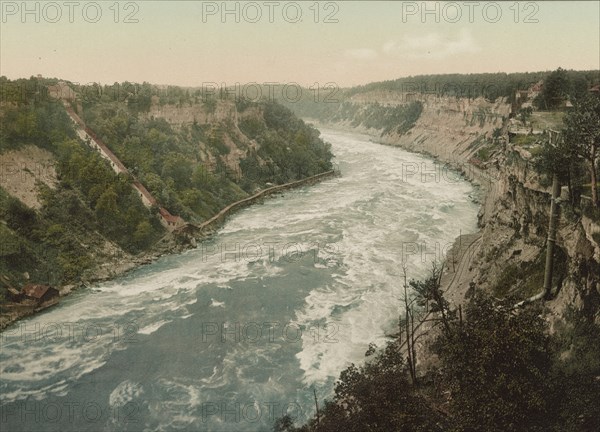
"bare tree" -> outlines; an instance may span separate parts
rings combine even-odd
[[[416,374],[416,354],[415,343],[416,339],[415,332],[415,310],[414,305],[416,301],[414,297],[409,296],[407,274],[406,266],[403,266],[403,277],[404,281],[403,288],[404,318],[404,327],[406,335],[406,341],[407,361],[412,382],[416,384],[417,379]],[[400,325],[402,328],[402,320],[400,320]]]

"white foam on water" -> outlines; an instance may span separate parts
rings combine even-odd
[[[41,399],[50,394],[64,395],[78,378],[103,366],[113,351],[128,347],[123,338],[123,324],[132,323],[136,334],[149,336],[172,321],[192,317],[189,306],[198,303],[197,291],[208,285],[230,290],[243,281],[263,282],[266,287],[270,278],[281,277],[284,282],[290,265],[300,261],[289,247],[287,256],[282,253],[282,246],[291,243],[306,257],[314,257],[309,269],[299,268],[317,278],[320,271],[327,275],[326,282],[306,295],[304,306],[292,313],[294,323],[316,331],[304,331],[297,357],[307,384],[328,382],[351,362],[361,362],[370,341],[383,346],[386,334],[393,331],[400,308],[402,258],[406,261],[410,278],[426,277],[430,263],[420,254],[402,255],[402,245],[410,242],[420,244],[451,243],[461,229],[464,234],[475,228],[477,210],[467,197],[472,188],[466,183],[422,183],[419,176],[406,177],[400,168],[403,163],[421,163],[423,159],[400,150],[368,143],[368,139],[352,134],[327,132],[326,136],[341,161],[344,176],[303,189],[285,192],[286,200],[273,199],[233,215],[211,242],[180,255],[146,266],[123,278],[96,286],[94,295],[74,295],[46,313],[23,321],[29,330],[36,325],[77,323],[90,329],[101,328],[103,333],[93,338],[69,337],[46,338],[40,342],[31,342],[19,337],[3,337],[0,353],[0,387],[3,402],[26,397]],[[197,420],[197,409],[205,397],[202,390],[218,391],[236,383],[257,397],[265,397],[273,391],[284,391],[284,387],[276,378],[252,383],[253,364],[247,363],[249,354],[257,362],[273,363],[272,353],[258,347],[234,346],[208,376],[188,380],[169,377],[152,384],[166,399],[147,401],[153,417],[158,423],[157,430],[184,429]],[[275,257],[264,254],[257,259],[242,259],[217,250],[219,245],[226,246],[225,252],[235,250],[235,244],[276,243]],[[110,394],[110,404],[120,404],[148,394],[140,384],[125,379]],[[210,307],[227,309],[229,321],[237,321],[236,313],[223,302],[211,299]]]
[[[220,307],[225,308],[225,302],[221,302],[214,300],[216,299],[211,298],[211,302],[210,306],[213,307]]]
[[[144,393],[144,391],[141,384],[134,382],[130,380],[125,380],[118,385],[111,393],[109,397],[109,405],[114,408],[119,408],[124,407],[127,403],[132,402],[142,397]]]
[[[173,321],[163,320],[161,320],[157,322],[146,326],[142,328],[137,332],[140,334],[149,335],[153,333],[159,329],[166,324],[167,324]]]
[[[411,278],[427,277],[431,259],[443,259],[442,254],[436,252],[436,245],[452,242],[462,226],[464,233],[475,228],[475,208],[465,198],[471,189],[468,184],[422,183],[419,176],[405,177],[399,168],[404,163],[420,162],[419,157],[399,150],[378,146],[335,132],[326,136],[334,145],[334,150],[348,160],[348,148],[357,160],[368,153],[369,163],[373,163],[378,185],[375,191],[358,185],[338,192],[348,206],[343,215],[338,215],[329,207],[323,211],[342,220],[342,238],[337,243],[341,271],[335,271],[333,285],[314,290],[306,297],[304,308],[296,314],[299,323],[308,327],[318,327],[322,332],[335,328],[335,337],[316,337],[312,333],[304,333],[302,339],[302,351],[297,354],[307,384],[326,381],[337,376],[349,363],[362,361],[369,343],[385,344],[385,334],[395,331],[393,327],[401,310],[402,262],[406,263]],[[403,255],[402,244],[416,244],[422,253]],[[351,166],[348,182],[360,183],[364,171],[355,176]],[[448,218],[448,214],[466,216],[459,222]]]

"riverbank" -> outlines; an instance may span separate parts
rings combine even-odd
[[[458,310],[464,306],[467,301],[472,284],[478,273],[477,258],[482,252],[482,246],[484,234],[484,227],[482,223],[493,209],[493,197],[498,192],[491,176],[469,163],[467,159],[451,158],[446,159],[441,155],[425,151],[418,151],[414,148],[391,142],[382,141],[377,131],[354,128],[338,124],[324,124],[315,120],[309,121],[317,127],[323,127],[344,132],[355,133],[360,133],[371,137],[371,141],[381,145],[398,147],[410,152],[424,155],[442,164],[446,164],[456,171],[476,189],[477,197],[473,200],[479,205],[478,222],[478,229],[475,233],[460,234],[446,253],[442,267],[440,287],[452,309]],[[436,367],[438,361],[437,356],[431,354],[430,346],[437,339],[439,328],[435,326],[434,321],[428,321],[429,313],[415,329],[417,364],[417,371],[419,375],[424,374],[429,370]],[[406,349],[406,345],[402,344],[402,349]]]
[[[452,169],[459,173],[470,183],[475,187],[477,196],[473,197],[475,202],[480,205],[478,217],[480,222],[491,209],[488,204],[488,197],[494,189],[493,180],[496,174],[490,174],[471,164],[466,159],[452,158],[445,159],[443,155],[436,154],[426,151],[418,151],[414,148],[382,140],[378,132],[372,129],[358,128],[340,124],[322,123],[315,119],[303,119],[317,127],[322,127],[344,132],[364,134],[371,137],[371,141],[386,146],[398,147],[410,152],[424,155],[433,159],[438,163],[446,164]],[[476,233],[462,234],[457,237],[452,247],[447,254],[441,282],[443,291],[447,294],[449,300],[454,308],[464,303],[464,297],[469,283],[475,275],[472,267],[475,257],[479,251],[484,228],[480,226]],[[469,248],[468,253],[463,250],[466,244]]]
[[[77,285],[67,285],[58,287],[61,298],[80,288],[87,287],[94,283],[110,281],[142,266],[150,264],[166,255],[177,254],[197,247],[198,243],[211,237],[233,213],[247,206],[260,202],[265,198],[286,190],[312,185],[340,174],[337,170],[331,170],[326,172],[292,182],[274,186],[262,190],[251,196],[228,205],[211,218],[199,225],[189,223],[185,226],[166,235],[149,251],[140,255],[127,257],[122,257],[103,264],[98,267]],[[18,303],[8,303],[2,306],[2,312],[0,316],[0,332],[12,324],[21,319],[44,312],[48,307],[23,305]]]
[[[316,121],[310,121],[317,127],[322,127],[343,132],[360,133],[371,137],[370,141],[382,145],[401,148],[412,153],[421,154],[430,158],[439,164],[446,165],[457,172],[476,189],[477,198],[473,200],[479,205],[478,222],[478,230],[473,233],[460,234],[446,252],[442,266],[442,272],[440,282],[440,287],[451,308],[457,310],[464,307],[472,290],[473,282],[478,276],[478,258],[482,253],[482,247],[484,236],[484,228],[483,223],[493,210],[493,205],[492,201],[498,192],[493,181],[493,176],[474,166],[465,159],[455,158],[444,158],[444,156],[426,151],[418,151],[414,148],[382,140],[376,131],[350,127],[338,124],[326,124]],[[435,321],[428,320],[431,313],[427,313],[415,328],[415,350],[417,361],[417,374],[422,375],[437,367],[438,363],[437,355],[431,354],[431,345],[440,333]],[[404,343],[401,348],[407,349]]]
[[[423,132],[416,132],[410,137],[381,137],[378,131],[367,131],[338,124],[325,124],[314,122],[318,126],[354,133],[370,135],[372,142],[399,147],[409,151],[427,155],[462,172],[465,179],[479,188],[478,231],[470,235],[457,237],[452,249],[447,253],[441,281],[441,288],[452,309],[458,310],[467,304],[472,286],[498,297],[513,295],[523,299],[529,298],[542,289],[544,276],[543,263],[550,204],[550,194],[540,183],[539,176],[526,159],[522,159],[506,137],[496,145],[500,151],[480,168],[473,163],[473,151],[466,142],[457,142],[456,135],[448,135],[446,147],[443,134],[435,134],[430,138]],[[585,219],[577,220],[567,213],[561,220],[557,236],[559,248],[553,287],[554,297],[546,303],[551,312],[547,319],[552,327],[563,320],[568,309],[591,310],[597,307],[600,288],[597,277],[597,248],[590,240],[594,229],[584,226]],[[431,356],[428,348],[438,333],[425,322],[419,329],[419,340],[416,347],[419,373],[423,373],[436,364],[436,356]],[[472,135],[478,139],[485,135]],[[427,143],[420,148],[419,143]]]

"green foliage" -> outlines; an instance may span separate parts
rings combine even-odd
[[[420,386],[409,382],[399,339],[393,339],[377,356],[373,344],[369,346],[366,363],[362,366],[352,365],[342,373],[336,385],[334,399],[321,410],[319,422],[316,418],[297,429],[289,417],[280,418],[273,429],[280,432],[361,431],[435,431],[478,432],[595,431],[600,423],[600,413],[597,409],[600,401],[600,326],[594,323],[594,311],[568,313],[564,322],[558,322],[553,337],[548,334],[548,325],[540,305],[532,305],[516,310],[513,306],[515,299],[495,300],[476,289],[464,311],[465,320],[450,312],[448,324],[439,332],[432,349],[441,362],[420,380]],[[422,282],[411,282],[422,305],[439,295],[434,279]]]
[[[597,158],[600,151],[600,98],[596,95],[589,95],[577,101],[573,110],[568,113],[565,119],[566,128],[564,134],[566,143],[573,147],[573,153],[586,161],[588,166],[590,178],[592,204],[596,207],[600,207],[600,203],[597,189],[598,171]]]
[[[492,135],[492,137],[495,142],[501,138],[503,134],[502,128],[494,128]]]
[[[484,97],[493,100],[498,97],[512,97],[516,89],[524,89],[537,82],[545,73],[540,72],[536,73],[515,73],[511,74],[501,73],[463,74],[423,75],[367,84],[367,85],[355,87],[348,92],[348,96],[371,91],[405,91],[426,94],[435,94],[439,96],[449,96],[473,98]]]
[[[417,303],[420,307],[424,307],[426,311],[434,313],[439,313],[443,312],[444,316],[452,315],[449,309],[449,303],[443,296],[440,287],[440,278],[441,274],[439,269],[434,266],[432,270],[432,275],[423,281],[419,280],[410,280],[409,285],[417,299]]]
[[[0,236],[2,240],[0,270],[16,287],[25,282],[24,274],[29,273],[30,281],[57,285],[78,282],[91,269],[105,243],[99,232],[130,252],[138,252],[148,247],[163,234],[164,230],[156,218],[148,212],[132,189],[129,178],[116,176],[110,167],[99,155],[77,140],[72,124],[61,103],[47,97],[47,86],[57,81],[37,79],[10,81],[1,76],[0,83],[5,103],[0,107],[3,123],[0,129],[0,149],[5,150],[27,144],[33,144],[51,151],[58,161],[56,168],[60,182],[56,190],[40,184],[39,189],[42,206],[37,212],[0,190]],[[104,133],[114,136],[130,131],[134,125],[129,114],[121,112],[114,106],[109,106],[102,114],[101,119],[117,118]],[[97,101],[107,97],[97,88],[88,88],[85,96]],[[159,133],[164,124],[155,121],[157,139],[162,138]],[[136,141],[132,140],[129,144],[135,147]]]
[[[208,97],[203,100],[204,109],[205,108],[207,112],[213,114],[216,110],[217,104],[217,100],[213,97]]]
[[[140,249],[147,247],[153,239],[154,235],[154,228],[148,220],[142,220],[137,226],[133,235],[133,241],[136,246]]]
[[[487,162],[491,157],[493,153],[494,150],[492,146],[484,146],[477,151],[476,156],[477,158],[483,162]]]
[[[320,111],[316,114],[310,112],[310,105],[305,106],[289,105],[293,110],[300,115],[317,118],[321,121],[342,122],[349,121],[353,127],[362,127],[381,130],[383,135],[394,133],[403,134],[409,131],[414,125],[422,113],[423,107],[422,103],[418,101],[410,102],[402,105],[394,106],[385,106],[378,103],[360,104],[346,101],[342,103],[322,103],[321,106],[325,106],[328,109]],[[313,103],[316,107],[320,106],[315,103]],[[307,110],[306,114],[303,110]]]
[[[213,132],[208,138],[207,143],[216,150],[219,155],[226,155],[230,153],[230,149],[224,142],[224,131],[220,128],[216,128]]]
[[[503,431],[548,431],[548,417],[550,406],[548,398],[551,388],[548,378],[552,365],[548,337],[545,333],[545,323],[535,308],[513,314],[509,302],[497,305],[491,299],[477,294],[466,309],[467,320],[453,325],[450,333],[444,333],[437,341],[443,376],[451,393],[450,406],[459,430]]]
[[[83,147],[79,143],[72,141],[67,141],[59,148],[59,157],[58,172],[64,184],[81,190],[87,205],[93,210],[101,233],[118,244],[127,251],[138,252],[148,245],[150,239],[158,239],[164,230],[158,222],[143,205],[139,197],[131,187],[131,179],[122,175],[117,176],[103,159],[96,153]],[[151,228],[142,242],[135,234],[137,229],[145,221]]]
[[[572,151],[572,146],[564,145],[564,141],[556,145],[552,145],[546,141],[541,147],[541,151],[533,161],[538,172],[548,175],[550,178],[556,174],[561,182],[562,183],[566,182],[573,167],[578,161],[573,152]]]
[[[255,118],[249,117],[241,120],[239,126],[240,130],[248,137],[254,139],[260,136],[266,129],[266,126],[262,120]]]
[[[265,124],[269,130],[257,138],[260,147],[256,155],[267,162],[266,166],[261,169],[260,176],[265,182],[284,183],[330,170],[332,156],[329,144],[325,144],[319,137],[319,131],[312,127],[308,126],[288,109],[274,102],[267,102],[264,106],[264,116]],[[252,161],[248,161],[247,167],[252,166]]]
[[[520,134],[513,136],[510,140],[512,144],[519,146],[526,147],[536,144],[540,139],[540,137],[532,134]]]
[[[600,222],[600,208],[593,206],[591,202],[587,200],[581,200],[581,205],[582,213],[589,218],[597,222]]]
[[[274,429],[275,431],[320,432],[332,432],[336,431],[361,432],[365,431],[384,432],[400,430],[423,431],[441,431],[439,414],[433,412],[424,398],[413,391],[409,383],[406,366],[403,360],[399,344],[395,341],[390,343],[379,353],[368,359],[363,366],[352,365],[342,372],[335,388],[335,395],[332,401],[326,403],[319,422],[314,420],[308,425],[298,429],[293,427],[289,418],[280,419]]]
[[[213,119],[212,124],[200,125],[196,122],[175,129],[165,120],[140,115],[150,110],[154,96],[159,96],[159,103],[185,104],[202,103],[206,112],[217,114],[217,104],[229,104],[209,96],[200,99],[198,93],[177,87],[169,87],[165,91],[147,83],[139,85],[127,82],[110,86],[70,84],[80,98],[86,123],[110,148],[166,208],[188,220],[209,218],[224,207],[269,183],[283,183],[331,169],[331,153],[328,146],[319,139],[319,133],[296,118],[290,111],[275,103],[258,103],[242,100],[235,102],[239,111],[256,108],[246,113],[240,127],[249,134],[244,138],[234,121]],[[128,175],[116,175],[104,159],[79,141],[61,102],[46,98],[47,86],[57,81],[36,79],[12,81],[0,77],[3,104],[1,110],[0,147],[2,151],[31,143],[47,149],[57,158],[57,173],[60,183],[55,190],[40,186],[43,205],[38,213],[4,193],[0,194],[1,273],[9,276],[16,286],[24,282],[23,273],[28,272],[32,281],[57,284],[76,282],[92,267],[104,245],[103,237],[113,241],[126,251],[136,253],[146,250],[165,233],[155,215],[147,210],[131,186],[132,178]],[[234,143],[248,154],[240,162],[242,176],[230,168],[228,142]],[[257,139],[260,148],[257,152],[249,139]]]
[[[190,186],[193,169],[193,163],[188,159],[179,153],[170,153],[165,156],[162,167],[162,179],[165,180],[170,178],[180,190]]]
[[[524,127],[531,116],[533,112],[533,108],[532,107],[529,107],[525,108],[520,108],[517,114],[517,116],[522,123]]]
[[[597,408],[600,404],[600,327],[593,320],[593,316],[586,316],[572,309],[566,314],[565,319],[557,322],[556,335],[553,339],[553,346],[555,354],[555,361],[553,377],[560,392],[560,401],[557,408],[559,419],[558,426],[553,429],[558,432],[595,431],[600,423],[600,412]]]
[[[12,104],[6,104],[1,107],[1,115],[2,125],[0,129],[0,152],[11,149],[16,149],[23,145],[33,144],[54,152],[57,144],[67,139],[75,136],[69,119],[61,104],[56,101],[30,94],[30,99],[20,99]],[[3,87],[2,92],[7,91]]]
[[[244,112],[245,110],[253,105],[252,101],[244,97],[236,97],[235,103],[237,112],[240,113]]]
[[[397,92],[407,95],[434,95],[440,97],[460,97],[472,99],[482,97],[492,102],[501,97],[507,98],[509,103],[515,103],[515,91],[528,89],[533,85],[549,76],[549,72],[526,73],[509,73],[453,74],[412,76],[391,80],[371,83],[342,90],[328,92],[321,89],[320,93],[312,89],[302,89],[302,96],[300,100],[292,102],[281,99],[282,103],[294,111],[298,116],[327,121],[337,116],[347,118],[351,118],[348,105],[353,105],[350,100],[353,96],[371,93],[382,93]],[[572,101],[586,94],[589,87],[600,82],[600,78],[597,71],[565,71],[568,79],[567,94]],[[479,121],[480,126],[485,120],[484,113],[480,113],[473,121]],[[281,89],[275,89],[275,94],[281,94]]]
[[[90,215],[86,213],[75,192],[66,190],[46,191],[43,198],[44,204],[39,214],[24,205],[0,190],[0,219],[7,221],[7,225],[0,224],[0,238],[2,242],[0,249],[0,273],[6,275],[14,286],[18,286],[26,281],[23,275],[26,271],[33,282],[58,284],[75,282],[91,265],[92,261],[88,250],[82,246],[83,241],[89,241]],[[27,218],[12,222],[10,214],[14,214],[16,208],[19,215],[28,214]]]
[[[279,104],[272,102],[257,102],[241,99],[235,102],[237,109],[244,110],[254,107],[252,112],[244,114],[238,126],[231,120],[215,120],[203,126],[195,122],[175,129],[163,119],[144,118],[118,100],[107,102],[103,100],[88,101],[85,117],[88,125],[100,137],[166,209],[191,221],[206,219],[233,201],[240,199],[270,183],[285,183],[331,169],[331,153],[328,146],[320,140],[318,131],[308,126]],[[246,150],[246,157],[241,157],[239,170],[230,169],[228,142],[233,142],[241,150]],[[205,94],[201,102],[208,113],[215,113],[218,103],[230,103]],[[168,94],[186,98],[186,92],[170,87]],[[256,140],[259,145],[258,151],[249,145],[249,139]],[[194,94],[189,98],[194,100],[198,97]]]
[[[26,206],[18,199],[11,196],[6,199],[3,210],[3,218],[6,222],[8,227],[19,233],[29,232],[34,227],[37,222],[37,216],[34,210]]]
[[[506,264],[502,270],[502,272],[495,284],[493,289],[494,295],[501,297],[509,295],[515,295],[522,299],[528,298],[542,290],[544,282],[546,250],[545,248],[540,251],[535,260],[528,262],[521,262],[517,264]],[[559,290],[567,273],[566,263],[567,259],[565,251],[557,246],[555,250],[552,286]]]
[[[570,81],[566,70],[559,68],[556,70],[549,74],[544,80],[543,90],[535,102],[539,109],[551,110],[560,108],[567,99],[568,99],[570,91]]]
[[[490,73],[468,74],[421,75],[380,82],[370,83],[366,85],[354,87],[343,93],[345,97],[373,91],[398,91],[425,94],[434,94],[440,96],[450,96],[470,98],[484,97],[490,100],[494,100],[499,97],[507,97],[509,102],[513,102],[515,91],[527,89],[548,76],[549,72],[528,72],[524,73]],[[564,71],[569,81],[568,92],[574,95],[582,94],[584,85],[586,93],[589,85],[598,83],[599,79],[597,71]]]

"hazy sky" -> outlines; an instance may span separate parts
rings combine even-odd
[[[533,2],[264,2],[204,2],[186,1],[90,2],[86,1],[28,2],[24,9],[21,1],[1,1],[0,74],[13,78],[42,74],[48,77],[59,77],[81,83],[127,81],[197,86],[207,82],[227,83],[267,82],[311,84],[332,82],[345,86],[418,74],[533,71],[555,69],[560,66],[569,69],[600,69],[600,2],[545,1]]]

